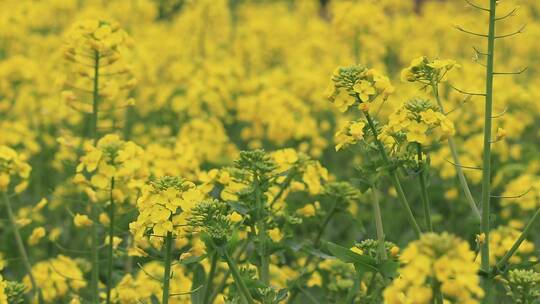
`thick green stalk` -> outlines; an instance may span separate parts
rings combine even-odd
[[[13,230],[17,247],[27,273],[31,283],[33,292],[38,294],[37,285],[35,279],[32,273],[32,268],[25,248],[24,243],[21,237],[11,205],[9,198],[5,192],[2,192],[2,196],[7,210],[9,220]]]
[[[459,157],[457,148],[453,137],[448,137],[448,143],[449,147],[456,170],[458,177],[459,182],[473,213],[478,221],[482,220],[481,219],[481,215],[471,191],[461,165]],[[432,82],[432,87],[433,93],[440,109],[444,114],[444,108],[439,94],[438,87],[436,83]]]
[[[91,287],[93,299],[93,303],[98,304],[99,302],[99,247],[98,224],[99,211],[95,203],[91,203],[91,211],[93,223],[92,222],[91,237],[91,263],[92,267],[91,274]],[[99,52],[96,51],[94,58],[94,73],[93,96],[91,124],[91,135],[94,145],[96,145],[98,140],[98,127],[97,129],[98,121],[99,97],[99,67],[100,59]]]
[[[433,228],[431,219],[431,215],[429,197],[427,189],[426,175],[427,175],[426,169],[426,165],[423,161],[422,153],[422,149],[420,144],[418,144],[418,154],[419,170],[418,174],[421,191],[421,198],[423,206],[426,225],[427,230],[432,232]]]
[[[107,290],[106,295],[107,303],[111,303],[111,292],[113,285],[113,276],[114,254],[114,247],[113,240],[114,236],[115,216],[115,205],[113,196],[113,192],[115,184],[115,180],[113,176],[111,179],[110,195],[110,199],[109,220],[110,218],[109,227],[109,236],[108,257],[108,261],[107,284]]]
[[[211,267],[207,278],[203,300],[203,304],[210,304],[211,302],[210,300],[211,298],[213,283],[217,267],[217,264],[218,256],[216,251],[212,256],[211,261]]]
[[[387,258],[385,244],[385,237],[384,232],[381,212],[378,198],[375,187],[372,187],[371,190],[373,198],[372,197],[372,202],[374,213],[375,224],[376,228],[376,232],[378,243],[378,260],[386,260]]]
[[[165,253],[164,266],[163,283],[162,304],[168,304],[169,300],[170,292],[170,287],[171,267],[173,238],[171,232],[168,232],[165,238],[165,242],[164,247]]]
[[[495,24],[496,0],[490,0],[489,17],[488,48],[487,54],[486,77],[486,86],[484,124],[484,137],[482,187],[482,206],[481,230],[485,235],[485,241],[480,248],[481,254],[481,269],[486,272],[489,272],[489,243],[490,221],[490,206],[491,184],[491,146],[493,95],[493,77],[495,41]]]
[[[235,262],[231,258],[225,248],[221,247],[217,248],[225,259],[228,265],[234,280],[242,297],[246,303],[251,304],[255,304],[255,303],[249,291],[242,278]]]
[[[509,260],[516,252],[522,243],[526,238],[531,231],[531,230],[535,223],[540,217],[540,208],[538,208],[533,216],[529,221],[519,237],[508,252],[501,259],[497,264],[497,269],[502,270],[505,268]]]
[[[422,233],[420,228],[413,214],[409,204],[403,190],[397,174],[396,170],[392,169],[390,160],[387,154],[384,146],[378,137],[378,133],[376,129],[375,125],[371,117],[368,112],[363,112],[368,122],[369,127],[371,131],[380,154],[385,164],[388,168],[388,173],[390,177],[391,181],[395,188],[398,196],[398,199],[402,207],[405,211],[409,223],[412,227],[416,237],[420,237]]]

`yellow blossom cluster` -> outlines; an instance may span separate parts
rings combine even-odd
[[[404,140],[408,143],[414,143],[422,145],[432,145],[455,134],[454,124],[435,106],[429,100],[419,99],[413,99],[406,102],[393,113],[389,116],[388,124],[384,126],[380,136],[381,141],[390,147],[400,144]]]
[[[28,185],[27,181],[31,171],[31,167],[16,151],[6,146],[0,146],[0,192],[7,192],[10,186],[15,186],[15,192],[22,192]]]
[[[137,207],[140,211],[136,221],[130,224],[130,230],[133,234],[136,242],[141,243],[148,237],[155,246],[159,246],[163,243],[163,238],[169,233],[175,236],[183,236],[186,231],[187,219],[193,207],[204,199],[204,193],[198,189],[193,183],[178,177],[165,176],[152,181],[143,187],[141,195],[137,202]]]
[[[405,264],[399,271],[399,277],[390,284],[384,291],[385,304],[431,303],[439,291],[445,299],[451,303],[479,303],[484,294],[483,290],[480,286],[480,280],[477,274],[479,267],[473,260],[475,255],[467,243],[448,233],[437,234],[433,233],[428,233],[421,236],[419,240],[409,243],[400,256],[400,261]],[[436,290],[433,286],[439,286],[440,290]]]
[[[81,161],[77,168],[77,174],[74,179],[76,183],[86,186],[85,190],[92,199],[97,200],[96,191],[102,192],[112,190],[112,194],[116,201],[123,202],[131,192],[135,192],[142,187],[148,175],[142,159],[144,152],[142,148],[130,141],[122,141],[118,135],[109,134],[103,137],[97,142],[96,146],[91,145],[87,146],[87,150],[85,155],[81,157]],[[88,179],[85,177],[85,173],[92,176]]]
[[[87,284],[84,278],[83,273],[76,261],[69,257],[62,255],[58,255],[57,257],[42,261],[35,264],[32,268],[32,273],[38,286],[42,292],[43,299],[52,304],[55,300],[59,300],[66,297],[76,295],[78,290],[85,287]],[[31,287],[30,283],[30,279],[27,275],[23,281],[26,286]]]

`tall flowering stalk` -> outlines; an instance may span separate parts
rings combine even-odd
[[[419,237],[422,232],[413,214],[400,182],[395,165],[390,158],[388,152],[380,138],[380,131],[375,121],[369,112],[370,104],[379,97],[387,98],[394,90],[388,78],[382,75],[373,69],[368,69],[361,66],[352,66],[337,69],[332,78],[334,84],[331,88],[330,99],[338,108],[341,112],[345,112],[352,106],[357,106],[359,110],[363,113],[365,120],[353,121],[348,123],[345,127],[336,133],[336,150],[358,142],[364,138],[364,129],[366,126],[371,134],[377,150],[382,160],[382,166],[384,166],[398,195],[398,199],[416,236]]]
[[[65,83],[67,90],[63,92],[63,97],[70,106],[77,110],[90,114],[90,128],[89,133],[94,145],[97,145],[99,137],[99,116],[101,101],[111,100],[116,101],[121,98],[126,98],[121,92],[132,87],[135,83],[127,67],[121,61],[123,49],[129,44],[130,40],[126,32],[119,28],[118,24],[106,21],[92,19],[79,22],[73,25],[67,36],[64,48],[64,55],[66,59],[73,63]],[[99,302],[99,245],[98,218],[99,212],[96,204],[91,204],[92,226],[92,238],[91,255],[92,265],[91,286],[94,304]],[[110,295],[112,287],[112,253],[113,241],[111,236],[109,242],[107,293],[107,303],[111,302]],[[111,218],[109,232],[112,236],[114,220],[114,200],[110,200],[110,212]],[[111,199],[115,181],[111,180]],[[86,101],[86,95],[90,95],[90,102]],[[131,101],[124,101],[127,105]]]
[[[173,260],[172,256],[176,238],[183,236],[186,233],[187,221],[197,203],[203,200],[203,193],[192,183],[178,177],[165,176],[152,181],[143,187],[141,196],[137,202],[137,207],[139,211],[139,215],[136,221],[130,224],[130,230],[134,236],[135,243],[142,243],[147,237],[155,247],[161,247],[164,253],[164,263],[162,303],[167,304],[171,295],[170,288],[171,267]]]

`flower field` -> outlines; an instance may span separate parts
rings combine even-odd
[[[0,304],[43,303],[193,304],[361,303],[415,304],[540,303],[540,28],[540,1],[534,0],[109,0],[0,0]]]

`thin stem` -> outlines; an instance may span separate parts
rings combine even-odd
[[[376,144],[385,164],[388,168],[388,173],[390,177],[391,181],[395,188],[398,195],[399,201],[406,213],[407,218],[414,231],[415,235],[419,238],[422,233],[420,228],[413,214],[409,204],[403,190],[397,174],[396,170],[392,169],[390,160],[387,154],[384,146],[380,140],[379,140],[377,131],[374,123],[371,117],[368,112],[363,112],[368,122],[368,124],[374,138]]]
[[[165,239],[164,249],[165,251],[164,266],[163,283],[162,304],[168,304],[170,295],[170,291],[171,263],[172,249],[173,239],[172,234],[169,230]]]
[[[92,267],[91,274],[91,286],[93,301],[93,303],[98,304],[99,302],[99,243],[98,230],[99,226],[98,222],[99,212],[98,207],[95,203],[91,203],[92,220],[93,220],[91,232],[91,263]],[[98,140],[98,132],[97,128],[98,122],[99,98],[99,75],[100,59],[99,52],[96,51],[94,55],[94,72],[93,95],[92,113],[91,122],[92,122],[91,129],[91,135],[94,145],[96,145]]]
[[[481,219],[481,215],[473,196],[462,168],[458,153],[455,142],[453,137],[448,137],[448,143],[449,147],[453,160],[456,165],[455,167],[459,182],[472,211],[479,222]],[[432,81],[432,90],[439,107],[443,113],[445,112],[439,93],[437,84]]]
[[[485,240],[481,247],[481,269],[486,272],[490,271],[489,258],[490,207],[491,177],[491,144],[492,122],[493,94],[493,79],[494,61],[495,39],[495,26],[496,0],[490,0],[489,28],[488,39],[487,64],[486,71],[486,90],[484,122],[484,137],[482,186],[482,207],[481,230],[485,235]]]
[[[211,302],[211,298],[213,283],[213,281],[217,267],[218,255],[216,251],[212,256],[211,261],[211,266],[207,279],[203,300],[203,304],[210,304]]]
[[[19,253],[20,254],[25,268],[26,268],[27,274],[30,280],[32,287],[33,292],[37,292],[37,285],[34,277],[32,273],[32,268],[22,239],[16,221],[11,205],[9,198],[5,192],[3,192],[2,195],[7,211],[9,220],[14,232],[15,239]]]
[[[535,223],[538,218],[540,218],[540,209],[539,207],[533,216],[529,221],[519,237],[508,252],[501,259],[496,265],[497,269],[502,270],[505,268],[509,260],[516,252],[522,243],[526,238],[530,232]]]
[[[259,278],[265,285],[269,285],[269,263],[268,256],[266,253],[266,229],[265,220],[262,215],[262,212],[264,207],[262,203],[261,196],[262,196],[260,188],[259,180],[258,176],[255,176],[254,181],[257,212],[258,239],[259,243],[259,253],[261,260],[261,264],[259,268]]]
[[[376,229],[376,233],[378,242],[378,260],[386,260],[387,258],[385,244],[385,238],[382,219],[381,211],[378,198],[375,187],[373,186],[371,187],[372,197],[373,195],[372,202]]]
[[[109,228],[109,235],[108,258],[108,267],[107,278],[106,295],[107,303],[111,303],[111,292],[113,285],[113,279],[112,274],[113,276],[114,248],[114,244],[113,244],[115,220],[115,205],[113,196],[113,192],[115,184],[115,180],[113,176],[111,179],[110,193],[109,194],[110,200],[109,219],[110,217]]]
[[[432,226],[430,206],[429,197],[427,189],[426,176],[427,175],[426,168],[427,167],[423,160],[422,152],[422,148],[420,144],[418,144],[418,157],[417,155],[419,166],[420,173],[418,174],[421,191],[421,198],[423,206],[424,211],[424,215],[426,223],[426,227],[429,231],[433,231],[433,226]]]
[[[228,253],[226,249],[221,247],[216,248],[219,250],[221,254],[225,259],[228,265],[235,282],[239,290],[242,297],[246,303],[251,304],[255,304],[255,303],[251,295],[240,274],[236,264],[231,258]]]

